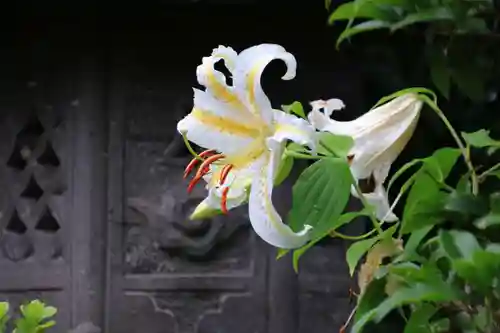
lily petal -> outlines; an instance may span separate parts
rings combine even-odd
[[[324,100],[318,100],[310,102],[311,108],[312,106],[312,111],[319,111],[322,109],[324,110],[324,114],[328,117],[330,117],[333,112],[345,108],[345,105],[343,101],[339,99],[333,98],[334,99]]]
[[[310,239],[309,234],[310,226],[306,226],[302,231],[296,233],[288,226],[284,223],[272,204],[272,191],[275,173],[283,152],[284,144],[269,140],[270,148],[267,163],[263,163],[257,176],[253,179],[250,191],[249,204],[249,217],[253,228],[258,235],[266,242],[276,247],[287,249],[291,249],[301,247]]]
[[[249,110],[261,119],[267,124],[270,124],[272,120],[272,105],[265,93],[263,92],[260,80],[265,67],[273,60],[278,59],[284,61],[287,67],[287,71],[281,79],[288,80],[295,78],[297,63],[295,57],[281,46],[274,44],[261,44],[246,49],[239,54],[236,66],[233,75],[233,85],[241,101],[243,101]]]
[[[198,83],[206,87],[206,91],[220,101],[227,104],[232,108],[234,112],[239,114],[247,118],[253,117],[253,115],[239,97],[236,93],[234,88],[227,85],[225,75],[219,71],[215,70],[214,66],[219,60],[223,59],[226,66],[231,73],[235,71],[238,60],[238,54],[230,47],[219,46],[218,48],[214,49],[211,56],[202,58],[202,64],[198,66],[196,71]]]
[[[275,127],[274,135],[270,139],[278,143],[283,143],[286,139],[302,145],[307,145],[313,151],[315,151],[317,144],[317,136],[314,127],[312,126],[305,120],[279,110],[273,110]]]
[[[194,89],[194,107],[192,111],[177,124],[177,129],[181,134],[185,134],[190,141],[204,148],[213,149],[225,154],[232,154],[242,150],[258,138],[260,134],[260,126],[237,113],[232,112],[225,103],[217,100],[209,94],[198,89]]]

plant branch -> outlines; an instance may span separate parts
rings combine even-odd
[[[497,170],[498,169],[500,169],[500,163],[498,163],[496,164],[490,168],[483,172],[478,176],[478,181],[481,182],[485,178],[491,173]]]

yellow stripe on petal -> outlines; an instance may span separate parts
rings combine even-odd
[[[214,96],[218,99],[231,105],[239,110],[241,109],[245,110],[244,106],[236,95],[226,86],[218,81],[214,74],[211,70],[207,75],[208,83],[207,85],[210,90]]]
[[[252,106],[252,110],[254,114],[259,115],[259,109],[258,105],[256,101],[255,90],[255,85],[257,77],[260,79],[260,64],[256,64],[249,73],[246,80],[246,88],[248,92],[248,96],[250,105]]]
[[[257,127],[251,126],[237,122],[231,119],[225,118],[209,112],[195,108],[194,108],[191,113],[192,116],[206,126],[213,128],[218,131],[222,133],[243,137],[258,138],[261,132],[261,130]]]

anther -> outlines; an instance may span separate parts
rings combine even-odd
[[[219,184],[222,185],[223,185],[229,173],[233,167],[233,165],[231,164],[227,164],[222,168],[219,180]]]
[[[224,215],[228,213],[227,204],[227,196],[229,191],[229,187],[225,187],[222,192],[221,205],[221,209]]]
[[[195,159],[192,159],[185,169],[184,174],[184,178],[185,180],[192,171],[197,164],[198,164],[199,160],[198,158],[193,158]],[[202,159],[215,153],[215,150],[206,150],[197,155]]]

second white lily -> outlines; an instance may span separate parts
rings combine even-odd
[[[377,218],[386,221],[397,221],[397,216],[393,213],[389,204],[387,193],[383,185],[388,175],[392,164],[407,144],[414,132],[423,103],[416,94],[410,93],[400,96],[380,106],[373,109],[353,121],[337,121],[330,118],[332,112],[343,108],[344,104],[338,99],[311,102],[312,110],[308,116],[309,120],[318,130],[330,132],[337,135],[345,135],[354,138],[354,144],[348,156],[352,174],[357,181],[368,180],[372,182],[372,187],[368,193],[364,193],[365,199],[374,207]],[[351,194],[358,196],[357,192],[354,187]]]
[[[271,201],[273,184],[287,139],[315,149],[315,130],[307,121],[272,108],[270,101],[262,90],[260,79],[264,68],[274,59],[284,60],[288,70],[282,79],[287,80],[294,78],[297,64],[294,57],[279,45],[263,44],[246,49],[238,55],[233,49],[221,46],[214,50],[211,56],[203,58],[202,64],[197,68],[197,77],[200,84],[206,87],[205,91],[194,89],[194,106],[191,112],[177,124],[178,131],[199,146],[208,149],[200,155],[203,160],[189,187],[190,190],[200,179],[205,179],[209,193],[207,198],[200,205],[200,210],[208,207],[225,212],[248,201],[249,205],[249,218],[255,232],[264,240],[274,246],[287,249],[300,247],[309,240],[309,226],[298,232],[294,232],[285,224],[273,206]],[[225,76],[214,69],[214,64],[222,58],[232,75],[233,85],[227,85]],[[186,169],[186,177],[198,162],[195,158]]]

